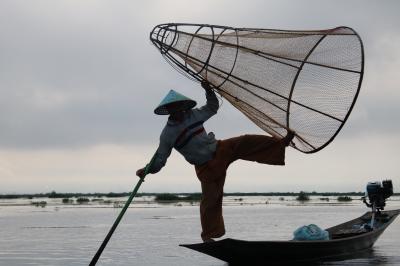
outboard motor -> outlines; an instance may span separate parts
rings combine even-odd
[[[374,182],[369,182],[366,187],[366,194],[363,198],[363,202],[369,207],[372,208],[372,212],[371,227],[373,229],[375,214],[379,215],[381,210],[384,210],[384,208],[386,204],[386,199],[393,195],[393,188],[392,181],[390,180],[385,180],[381,182],[378,181]]]

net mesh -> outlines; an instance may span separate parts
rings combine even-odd
[[[316,31],[296,31],[238,28],[210,25],[173,23],[157,25],[150,34],[150,39],[166,59],[177,70],[191,79],[199,81],[206,80],[228,101],[262,129],[273,136],[282,137],[286,135],[288,129],[295,131],[296,136],[291,145],[302,152],[311,153],[322,149],[334,139],[346,121],[358,96],[363,75],[364,56],[361,39],[353,29],[345,27]]]

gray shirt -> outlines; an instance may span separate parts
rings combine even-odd
[[[217,144],[214,134],[211,132],[207,134],[203,126],[203,123],[216,113],[219,107],[219,102],[214,92],[211,90],[206,93],[207,104],[201,107],[189,110],[185,112],[183,120],[178,122],[169,118],[160,136],[160,142],[152,164],[149,170],[150,173],[156,173],[164,166],[173,148],[183,155],[186,160],[191,164],[196,165],[201,165],[213,158]]]

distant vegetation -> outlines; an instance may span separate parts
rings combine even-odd
[[[46,201],[41,201],[39,202],[31,202],[31,205],[33,205],[37,207],[44,207],[48,204],[47,203]]]
[[[111,198],[116,197],[126,197],[130,195],[131,194],[127,192],[119,193],[115,193],[111,192],[106,194],[103,196]],[[137,194],[136,197],[140,197],[141,196]]]
[[[200,201],[202,197],[202,194],[200,193],[192,193],[194,194],[185,195],[183,196],[183,200],[188,201]]]
[[[39,198],[77,198],[82,197],[99,198],[106,197],[110,198],[119,197],[126,197],[130,195],[130,192],[114,193],[115,192],[105,193],[60,193],[53,191],[48,193],[26,194],[0,194],[0,199],[13,199],[24,198],[28,199]],[[247,193],[236,192],[234,193],[224,193],[224,196],[233,196],[237,197],[250,196],[266,196],[289,197],[297,197],[300,193],[292,192],[279,192]],[[360,197],[365,195],[365,192],[314,192],[307,192],[308,196],[332,197],[347,196]],[[172,195],[181,196],[180,200],[184,200],[185,198],[188,200],[199,200],[201,197],[201,193],[167,193]],[[148,196],[158,196],[166,193],[138,193],[135,197]],[[394,193],[394,196],[400,196],[400,193]]]
[[[90,201],[89,198],[84,197],[81,197],[77,198],[76,202],[80,204],[87,203]]]
[[[179,200],[179,197],[177,195],[173,194],[166,193],[164,194],[160,194],[155,197],[155,200],[158,201],[175,201]]]
[[[352,198],[348,196],[340,196],[336,199],[341,202],[347,202],[352,201]]]
[[[310,200],[309,196],[305,193],[307,192],[301,191],[300,192],[297,197],[296,200],[299,201],[308,201]]]
[[[167,193],[163,193],[161,194],[157,194],[155,197],[155,201],[160,201],[158,202],[167,201],[200,201],[201,199],[201,194],[199,193],[190,194],[186,195],[180,196],[176,194]]]
[[[69,198],[63,198],[62,201],[62,203],[66,204],[74,202],[73,201],[73,200]]]
[[[105,200],[102,198],[94,198],[93,197],[92,202],[100,202]]]

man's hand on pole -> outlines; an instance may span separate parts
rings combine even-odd
[[[145,176],[145,167],[140,169],[139,168],[136,172],[136,175],[141,178],[144,178]]]

